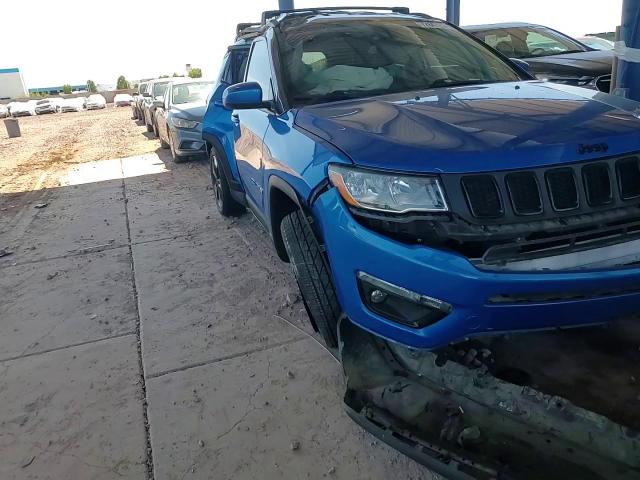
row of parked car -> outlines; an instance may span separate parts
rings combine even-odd
[[[32,116],[53,113],[77,112],[85,110],[95,110],[105,108],[107,103],[105,97],[100,94],[92,94],[86,97],[63,98],[57,97],[49,98],[38,100],[32,100],[17,102],[12,102],[6,105],[0,104],[0,118],[11,116],[11,117]],[[114,106],[130,106],[134,98],[128,94],[117,94],[114,98]]]
[[[212,92],[214,83],[209,80],[180,77],[154,79],[140,83],[138,90],[132,103],[133,117],[146,125],[147,131],[154,134],[160,141],[162,148],[170,149],[173,160],[179,162],[191,157],[206,154],[205,146],[202,136],[202,122],[208,101]]]

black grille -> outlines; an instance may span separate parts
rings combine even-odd
[[[537,180],[534,172],[509,173],[505,178],[506,183],[509,193],[514,211],[520,215],[533,215],[542,213],[543,209]]]
[[[602,206],[611,203],[613,199],[612,194],[610,175],[608,165],[604,163],[599,163],[585,166],[582,171],[584,181],[585,191],[589,205],[594,206]]]
[[[503,215],[503,209],[499,191],[493,175],[476,175],[462,178],[462,184],[467,200],[470,209],[473,215],[478,218],[495,218]]]
[[[566,168],[549,170],[546,175],[546,180],[550,198],[554,209],[558,211],[565,211],[575,209],[579,206],[578,192],[574,174],[572,169]]]
[[[441,178],[448,196],[450,209],[466,221],[476,225],[516,224],[522,221],[522,216],[531,216],[535,219],[550,220],[576,215],[582,215],[613,208],[623,208],[640,203],[640,154],[633,153],[623,156],[580,162],[558,166],[473,174],[442,174]]]
[[[617,162],[616,168],[621,197],[625,200],[627,200],[640,197],[640,163],[638,158],[631,157],[623,159]]]

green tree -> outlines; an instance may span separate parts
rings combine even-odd
[[[188,72],[188,76],[191,78],[201,78],[202,76],[202,72],[200,68],[193,68]]]
[[[169,78],[169,75],[165,75],[167,74],[163,75],[161,75],[157,78]]]
[[[97,87],[94,81],[92,80],[87,80],[87,90],[91,93],[97,93]]]
[[[63,93],[66,94],[71,94],[72,92],[72,86],[69,84],[65,84],[63,87]]]
[[[123,89],[127,89],[131,88],[129,83],[123,75],[120,75],[117,80],[117,84],[116,88],[119,90]]]
[[[175,77],[180,77],[181,75],[176,72],[174,72],[172,76]]]

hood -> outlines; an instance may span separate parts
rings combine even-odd
[[[348,156],[354,163],[362,166],[411,172],[438,173],[460,173],[536,167],[593,159],[604,154],[590,152],[589,145],[604,144],[607,156],[640,151],[640,103],[582,88],[536,81],[441,89],[358,99],[304,107],[296,113],[295,125],[329,142]]]
[[[524,58],[523,60],[529,63],[530,67],[531,73],[543,73],[559,75],[584,76],[596,77],[611,74],[614,56],[612,51],[587,51],[577,53],[565,54],[542,57]]]
[[[187,119],[201,122],[203,118],[206,111],[206,104],[203,102],[193,102],[191,103],[186,103],[172,106],[172,113],[180,117]]]

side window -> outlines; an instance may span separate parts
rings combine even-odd
[[[218,83],[231,84],[231,71],[232,55],[231,53],[227,53],[224,58],[221,70],[219,76]]]
[[[274,99],[273,92],[271,86],[271,70],[269,56],[267,46],[265,40],[259,40],[254,43],[251,51],[251,55],[248,66],[245,81],[250,82],[257,82],[262,88],[264,101],[270,101]]]
[[[232,80],[233,84],[238,83],[243,81],[245,74],[249,56],[249,49],[243,49],[235,52],[234,51],[233,71],[233,78]]]
[[[526,42],[530,52],[540,51],[543,52],[561,52],[566,50],[562,44],[556,40],[546,35],[534,31],[530,31],[527,35]]]

